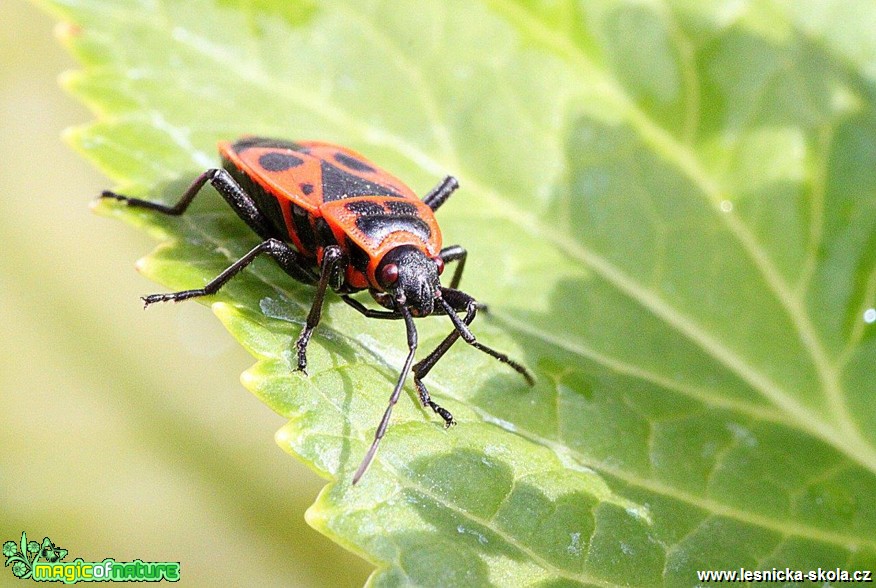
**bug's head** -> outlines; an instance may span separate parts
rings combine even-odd
[[[376,275],[379,283],[388,296],[376,297],[380,303],[389,308],[393,308],[393,301],[402,304],[408,308],[414,316],[426,316],[432,313],[436,297],[440,290],[439,275],[443,269],[443,261],[440,257],[433,259],[414,246],[404,245],[390,250],[383,258],[377,268]]]

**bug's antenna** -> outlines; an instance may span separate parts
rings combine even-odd
[[[405,322],[408,342],[409,352],[381,421],[375,433],[374,440],[353,477],[352,484],[356,485],[368,468],[376,453],[380,442],[384,435],[388,425],[393,407],[397,402],[407,377],[411,369],[418,342],[417,332],[410,311],[402,304],[396,303],[397,310],[402,316]]]

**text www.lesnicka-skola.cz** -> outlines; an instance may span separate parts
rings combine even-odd
[[[869,583],[873,582],[872,570],[857,570],[851,571],[838,568],[833,569],[797,570],[789,568],[782,569],[774,568],[766,570],[752,570],[741,568],[736,570],[700,570],[696,572],[698,581],[703,582],[802,582],[806,581],[820,583],[824,582],[839,583]]]

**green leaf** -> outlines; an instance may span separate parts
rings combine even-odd
[[[700,585],[697,569],[876,569],[876,333],[871,320],[876,302],[876,10],[866,1],[662,2],[491,0],[480,2],[305,2],[210,0],[116,1],[44,0],[66,22],[64,40],[85,68],[64,78],[68,88],[96,111],[98,121],[69,133],[71,142],[130,194],[172,202],[197,173],[217,163],[214,142],[246,134],[330,140],[358,149],[424,193],[447,172],[458,176],[463,187],[439,213],[447,243],[462,243],[471,253],[463,286],[493,311],[473,326],[480,340],[520,358],[538,374],[532,390],[495,360],[459,345],[427,378],[430,390],[461,424],[445,432],[436,418],[403,397],[373,468],[356,488],[349,484],[383,410],[406,348],[400,325],[364,319],[333,299],[310,347],[310,377],[291,372],[290,351],[313,294],[267,261],[257,261],[212,300],[218,317],[259,362],[242,377],[245,385],[290,422],[277,435],[280,444],[332,481],[307,513],[309,523],[379,566],[374,584]],[[98,211],[144,228],[164,242],[139,268],[171,290],[203,285],[257,242],[233,213],[204,201],[178,220],[101,202]],[[439,318],[419,320],[422,350],[436,344],[451,326]]]

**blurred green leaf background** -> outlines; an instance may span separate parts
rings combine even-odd
[[[55,20],[24,0],[4,0],[0,12],[0,295],[0,407],[0,540],[48,536],[75,558],[182,562],[182,586],[354,586],[363,584],[372,567],[307,526],[302,516],[324,482],[278,448],[272,437],[284,421],[239,386],[240,373],[253,362],[203,305],[174,305],[144,315],[139,297],[157,288],[134,271],[133,262],[152,248],[155,242],[124,225],[93,215],[88,204],[108,182],[60,140],[63,129],[91,120],[91,114],[57,86],[59,73],[76,65],[52,35]],[[0,585],[13,581],[9,569],[0,569]],[[186,441],[195,435],[204,442],[196,446]]]

